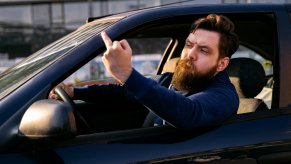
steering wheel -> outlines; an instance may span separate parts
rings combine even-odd
[[[76,109],[75,104],[74,102],[64,89],[60,87],[56,87],[55,90],[56,94],[65,102],[67,103],[72,107],[74,115],[75,115],[76,119],[78,119],[83,125],[85,129],[85,131],[90,131],[90,128],[87,122],[81,113],[77,110]]]

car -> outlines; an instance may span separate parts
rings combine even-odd
[[[187,5],[178,3],[174,5],[155,7],[116,14],[95,18],[89,18],[85,24],[71,33],[43,48],[7,70],[0,74],[0,163],[154,163],[291,163],[291,78],[290,74],[291,66],[291,30],[290,26],[291,4],[241,4],[207,5]],[[233,21],[236,27],[235,31],[240,39],[240,47],[231,60],[240,59],[247,59],[259,64],[263,69],[263,85],[257,89],[246,87],[245,92],[251,92],[257,90],[253,97],[240,97],[241,102],[245,100],[261,100],[259,104],[266,104],[267,108],[260,110],[249,107],[250,103],[240,104],[245,110],[234,115],[216,127],[202,127],[189,130],[176,128],[169,125],[157,126],[143,126],[149,111],[143,111],[123,109],[114,102],[108,102],[108,106],[113,105],[113,109],[109,110],[99,102],[91,103],[70,100],[62,90],[57,90],[63,97],[64,101],[48,99],[49,92],[58,84],[62,82],[78,86],[109,83],[117,83],[105,73],[97,64],[106,48],[99,33],[105,30],[113,40],[127,39],[133,47],[134,56],[146,56],[143,61],[149,59],[153,65],[154,71],[146,71],[145,76],[153,76],[170,71],[175,64],[175,59],[179,58],[192,22],[198,18],[209,14],[213,13],[225,15]],[[257,83],[258,75],[250,74],[246,84]],[[241,63],[248,68],[251,61]],[[256,69],[249,69],[246,73],[255,73]]]

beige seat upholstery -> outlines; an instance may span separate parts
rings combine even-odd
[[[180,58],[178,57],[174,58],[173,58],[167,61],[164,66],[163,69],[162,73],[168,72],[173,73],[177,64],[177,63]]]

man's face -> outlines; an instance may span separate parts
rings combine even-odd
[[[173,86],[179,90],[194,91],[198,91],[203,88],[212,77],[218,72],[219,56],[219,37],[220,39],[219,33],[202,29],[197,29],[194,33],[190,33],[186,40],[185,46],[182,52],[181,56],[181,60],[179,61],[173,76]]]

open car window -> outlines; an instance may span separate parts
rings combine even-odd
[[[171,38],[131,38],[127,39],[133,51],[132,64],[133,68],[143,75],[149,77],[155,75],[164,51],[171,40]],[[102,62],[102,53],[75,72],[65,80],[65,83],[78,86],[90,85],[94,84],[117,83],[106,70]]]

